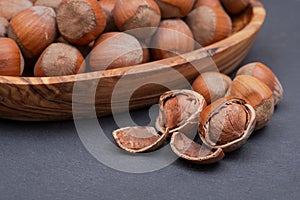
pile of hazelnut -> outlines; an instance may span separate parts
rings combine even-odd
[[[159,100],[159,113],[157,117],[155,127],[129,127],[118,129],[113,132],[113,136],[119,147],[129,152],[137,153],[153,151],[163,146],[166,142],[170,141],[170,146],[173,152],[180,158],[199,164],[209,164],[214,163],[222,159],[226,153],[236,150],[242,146],[253,132],[264,127],[272,117],[276,105],[281,101],[283,92],[282,86],[275,74],[265,65],[258,62],[247,64],[238,70],[233,80],[227,75],[217,72],[206,72],[201,74],[193,83],[191,90],[171,90],[162,95]]]
[[[249,0],[141,0],[20,0],[0,0],[0,75],[13,76],[35,76],[40,77],[69,75],[91,71],[98,71],[136,65],[150,61],[157,60],[192,51],[196,48],[208,45],[228,37],[232,31],[232,22],[229,16],[242,12],[249,4]],[[173,30],[176,34],[165,34],[166,29]],[[151,30],[142,30],[151,26]],[[139,31],[130,31],[130,30],[142,29]],[[157,48],[147,48],[153,45]]]

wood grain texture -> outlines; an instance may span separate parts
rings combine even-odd
[[[235,16],[233,20],[234,24],[234,34],[227,38],[221,41],[208,46],[183,55],[149,63],[117,69],[67,76],[34,78],[36,77],[16,77],[0,76],[0,118],[15,120],[30,121],[45,121],[68,120],[75,118],[84,118],[98,116],[103,116],[111,114],[111,106],[113,103],[114,111],[121,112],[128,109],[126,108],[135,109],[147,106],[158,102],[159,96],[167,90],[166,86],[173,89],[187,88],[200,72],[208,71],[212,69],[212,64],[209,60],[210,55],[222,73],[230,73],[235,69],[245,57],[250,49],[264,21],[266,13],[262,5],[257,0],[252,0],[250,8],[239,16]],[[126,99],[131,92],[130,104]],[[174,72],[178,72],[181,77],[174,76]],[[77,115],[72,115],[75,108]],[[112,95],[114,91],[114,98],[112,103]],[[73,89],[76,93],[73,98]],[[160,82],[162,86],[157,86]],[[118,86],[117,90],[113,87]]]

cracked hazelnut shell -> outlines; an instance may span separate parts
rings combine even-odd
[[[232,97],[225,97],[214,102],[205,108],[201,114],[201,118],[199,128],[199,134],[202,141],[208,146],[212,148],[221,148],[225,152],[229,152],[237,149],[241,147],[252,133],[254,129],[256,122],[256,114],[254,108],[243,100],[238,98]]]

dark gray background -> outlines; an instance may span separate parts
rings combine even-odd
[[[246,144],[238,151],[232,153],[219,163],[211,166],[197,166],[178,160],[169,166],[153,173],[141,174],[129,174],[113,170],[100,163],[89,154],[82,144],[78,136],[73,122],[30,123],[26,122],[0,121],[0,199],[142,199],[296,199],[300,198],[299,186],[300,182],[300,159],[299,146],[300,142],[299,129],[300,124],[299,117],[300,110],[299,101],[300,96],[299,75],[300,71],[298,46],[300,41],[300,0],[262,0],[268,12],[266,21],[250,53],[244,62],[260,61],[270,66],[278,76],[285,90],[283,102],[277,107],[274,116],[266,128],[254,134]],[[116,128],[111,118],[100,119],[101,124],[105,125],[108,134]],[[141,123],[147,122],[147,117],[141,117],[147,113],[143,110],[132,113]]]

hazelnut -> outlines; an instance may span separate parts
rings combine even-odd
[[[165,93],[160,97],[159,102],[159,115],[156,121],[156,128],[162,132],[165,130],[169,130],[171,134],[172,133],[180,130],[180,132],[188,133],[192,132],[197,129],[200,116],[200,112],[206,107],[206,103],[203,97],[199,94],[193,91],[189,90],[173,90]]]
[[[94,71],[98,71],[123,67],[139,64],[143,61],[143,51],[141,46],[138,40],[132,36],[128,34],[121,32],[110,32],[101,35],[96,41],[92,50],[90,54],[90,68]]]
[[[172,151],[179,157],[196,164],[210,164],[215,163],[219,161],[224,158],[225,154],[221,148],[212,148],[208,147],[204,144],[201,145],[195,142],[190,139],[184,134],[179,132],[176,132],[172,134],[170,144]]]
[[[232,97],[225,97],[214,102],[205,108],[201,114],[201,118],[199,128],[199,133],[201,139],[207,146],[217,148],[222,148],[224,152],[227,152],[235,150],[238,148],[246,141],[253,131],[255,126],[256,120],[256,115],[254,110],[252,106],[248,104],[243,100],[238,98]]]
[[[62,37],[69,42],[73,44],[80,45],[86,45],[94,40],[104,31],[106,24],[106,19],[104,11],[101,8],[96,0],[63,0],[57,9],[57,23],[59,31]]]
[[[125,127],[127,128],[123,128],[116,130],[112,133],[115,140],[119,147],[126,151],[133,153],[139,153],[153,151],[159,148],[166,140],[169,134],[166,132],[160,135],[157,132],[153,127]]]
[[[227,37],[231,34],[232,28],[232,23],[230,18],[224,10],[218,7],[200,6],[189,13],[186,19],[187,23],[191,29],[194,35],[195,40],[203,47],[221,40]]]
[[[227,93],[230,87],[232,81],[231,78],[226,75],[222,73],[216,72],[205,72],[198,76],[196,80],[194,82],[192,86],[193,90],[197,92],[202,95],[205,99],[207,104],[209,104],[225,96]]]
[[[242,67],[238,70],[236,75],[250,75],[258,79],[264,83],[270,88],[273,93],[274,98],[275,102],[274,101],[275,105],[279,103],[281,101],[283,94],[283,89],[281,84],[276,76],[272,71],[272,70],[262,63],[256,62],[255,63],[251,63],[246,65]]]
[[[223,5],[226,11],[231,14],[238,14],[244,10],[246,9],[246,8],[249,4],[250,0],[221,0],[221,2]]]
[[[197,0],[195,4],[194,5],[193,9],[195,9],[201,6],[205,6],[214,7],[222,8],[222,6],[219,0]]]
[[[24,60],[20,50],[18,46],[15,41],[9,38],[0,38],[0,56],[1,54],[0,61],[0,75],[9,76],[21,76],[23,72],[24,68]]]
[[[5,19],[7,18],[0,17],[0,37],[6,37],[7,33],[7,28],[8,30],[9,22]]]
[[[113,10],[113,16],[115,23],[119,30],[125,31],[132,30],[127,32],[141,39],[145,40],[151,37],[155,32],[160,22],[161,16],[160,10],[157,4],[152,0],[137,0],[133,1],[115,0],[115,6]],[[152,29],[141,29],[146,27],[152,27]],[[137,29],[133,31],[132,29]]]
[[[1,0],[0,3],[0,17],[3,17],[9,20],[14,16],[23,10],[24,10],[32,6],[32,2],[31,2],[27,0]]]
[[[53,43],[45,49],[36,64],[34,70],[34,76],[43,76],[41,77],[50,76],[58,76],[71,75],[81,73],[85,71],[85,66],[84,59],[80,52],[76,48],[66,44],[60,43]]]
[[[59,5],[62,1],[63,0],[36,0],[34,4],[36,6],[44,6],[53,8],[55,10],[57,9]]]
[[[49,45],[56,39],[57,31],[56,26],[56,22],[55,18],[56,16],[55,12],[52,8],[41,6],[34,6],[22,11],[12,18],[10,22],[10,25],[8,29],[8,36],[16,41],[20,48],[25,58],[33,58],[37,56]]]
[[[155,0],[155,1],[158,5],[161,11],[162,17],[163,18],[181,18],[186,16],[191,10],[192,9],[195,2],[195,0]]]
[[[185,22],[180,19],[167,19],[160,22],[159,28],[153,37],[151,44],[152,50],[151,50],[154,60],[158,60],[171,57],[192,51],[194,50],[194,43],[193,34]]]
[[[115,4],[115,0],[98,0],[98,2],[100,6],[103,10],[105,12],[106,18],[106,27],[104,31],[104,32],[108,32],[117,31],[117,27],[116,26],[113,18],[112,11],[114,8]]]
[[[143,58],[142,63],[146,63],[150,61],[150,52],[148,46],[143,42],[140,43],[143,51]]]
[[[274,101],[273,94],[269,87],[265,84],[256,78],[248,75],[238,75],[233,81],[230,88],[229,93],[230,95],[238,97],[243,99],[255,109],[256,113],[256,121],[257,121],[255,129],[259,129],[265,126],[272,116],[274,111]]]

